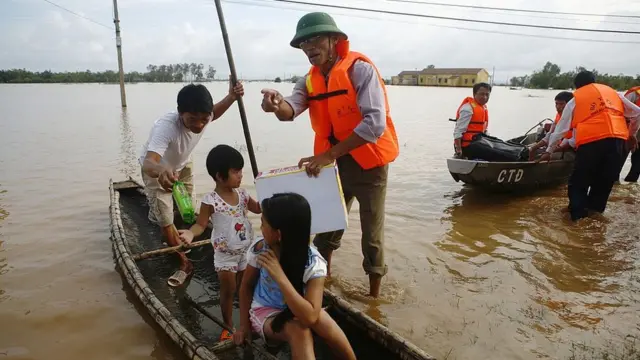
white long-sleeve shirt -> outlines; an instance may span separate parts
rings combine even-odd
[[[559,140],[563,138],[566,132],[570,130],[573,117],[573,113],[575,108],[575,97],[569,101],[565,107],[560,120],[551,134],[550,133],[547,152],[552,153],[555,149],[555,145]],[[622,95],[618,94],[618,95],[623,102],[624,108],[624,117],[629,119],[629,133],[634,134],[637,132],[640,125],[640,108],[630,101],[629,99]],[[574,140],[575,138],[575,130],[574,132]]]
[[[572,132],[572,137],[569,139],[563,138],[559,146],[564,146],[562,145],[567,144],[570,146],[575,149],[576,142],[575,139],[575,132],[576,131]],[[556,127],[556,123],[554,121],[551,126],[549,131],[542,140],[543,141],[548,145],[551,134],[553,133]]]
[[[637,92],[633,92],[626,95],[625,96],[628,100],[635,104],[636,104],[638,100],[640,97]],[[640,136],[640,124],[638,129],[637,136]],[[640,123],[640,120],[637,121]]]
[[[459,117],[456,121],[456,125],[455,126],[453,135],[454,139],[460,139],[467,130],[471,120],[473,113],[473,109],[471,105],[467,103],[461,107],[459,113]]]
[[[625,96],[628,100],[635,104],[637,101],[639,97],[638,93],[635,91],[634,91]]]
[[[356,93],[356,100],[363,118],[361,122],[352,130],[360,137],[370,143],[376,143],[378,139],[382,135],[386,128],[386,107],[384,90],[373,65],[361,60],[357,60],[348,71],[348,75],[351,80]],[[294,111],[293,119],[308,109],[308,93],[306,85],[308,74],[297,81],[291,95],[283,99],[291,106]]]

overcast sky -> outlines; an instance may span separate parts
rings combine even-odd
[[[564,71],[580,65],[604,72],[634,74],[640,74],[640,35],[628,35],[535,29],[366,13],[309,6],[292,5],[262,0],[233,0],[222,2],[237,69],[243,78],[262,78],[305,73],[309,65],[301,51],[290,48],[288,44],[295,31],[297,20],[308,11],[325,11],[334,16],[340,28],[349,35],[352,49],[366,54],[374,61],[385,78],[404,70],[420,69],[432,64],[441,67],[482,67],[491,72],[495,65],[496,81],[502,82],[511,76],[526,74],[550,61],[558,63]],[[19,68],[60,71],[117,69],[114,31],[77,17],[42,0],[0,0],[0,68]],[[213,0],[119,0],[119,6],[123,43],[124,71],[144,71],[147,65],[192,62],[214,65],[221,77],[229,73]],[[595,29],[614,29],[640,32],[640,19],[631,19],[545,14],[527,14],[409,4],[376,0],[317,0],[318,3],[473,19]],[[604,0],[540,0],[536,1],[460,0],[455,4],[478,5],[582,13],[640,15],[640,1]],[[112,5],[110,0],[50,0],[112,28]],[[494,32],[503,32],[577,39],[596,39],[604,42],[592,42],[500,34]],[[464,29],[480,29],[491,32],[472,31]],[[637,43],[611,43],[612,41]]]

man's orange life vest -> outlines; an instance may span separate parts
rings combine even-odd
[[[640,106],[640,86],[635,86],[637,87],[633,87],[626,92],[625,95],[625,96],[630,94],[634,92],[636,92],[637,96],[635,103],[638,106]]]
[[[567,139],[571,139],[573,135],[573,129],[571,129],[565,134],[564,138]],[[555,119],[555,125],[557,126],[561,118],[562,113],[557,113]]]
[[[627,139],[629,135],[627,124],[624,115],[624,105],[617,92],[613,89],[605,85],[595,83],[578,88],[574,93],[575,107],[571,126],[576,133],[576,150],[580,145],[607,138],[614,138]]]
[[[463,100],[456,113],[456,119],[460,119],[460,110],[464,105],[468,104],[472,107],[473,113],[471,120],[469,124],[465,133],[463,134],[461,142],[461,146],[465,147],[469,145],[474,135],[481,133],[485,133],[488,127],[489,118],[488,111],[486,106],[480,106],[472,97],[468,97]]]
[[[347,72],[356,60],[362,60],[372,65],[375,69],[385,97],[386,117],[386,127],[382,135],[378,138],[376,143],[368,143],[351,151],[350,154],[361,167],[366,170],[385,165],[395,160],[399,153],[399,147],[394,125],[392,121],[384,82],[375,66],[367,57],[359,53],[348,51],[348,41],[342,39],[338,44],[338,53],[340,57],[331,70],[327,81],[318,67],[312,66],[307,76],[306,84],[308,95],[309,113],[312,127],[315,133],[314,148],[314,154],[318,155],[327,151],[331,148],[330,136],[335,137],[339,142],[348,138],[363,118],[358,105],[356,92]]]

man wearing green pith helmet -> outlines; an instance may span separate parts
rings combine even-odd
[[[307,75],[296,84],[291,95],[285,98],[274,89],[263,89],[262,109],[266,112],[273,112],[280,121],[291,121],[308,109],[315,136],[314,143],[314,155],[300,160],[299,164],[311,176],[317,176],[323,167],[337,161],[345,199],[349,210],[354,199],[359,202],[362,237],[363,268],[369,276],[370,296],[379,296],[381,280],[388,270],[384,260],[384,225],[388,164],[397,158],[399,151],[395,129],[391,117],[384,83],[375,65],[365,55],[350,51],[347,35],[338,28],[332,17],[325,13],[315,12],[303,16],[298,22],[295,35],[289,45],[303,51],[312,66]],[[314,243],[327,262],[330,269],[333,250],[339,249],[343,231],[315,235]]]

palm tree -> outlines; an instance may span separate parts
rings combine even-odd
[[[183,81],[188,81],[189,65],[188,63],[183,63],[182,67],[183,77]]]
[[[191,63],[189,66],[190,72],[192,76],[191,79],[192,83],[193,82],[195,78],[197,69],[197,65],[195,63]]]

